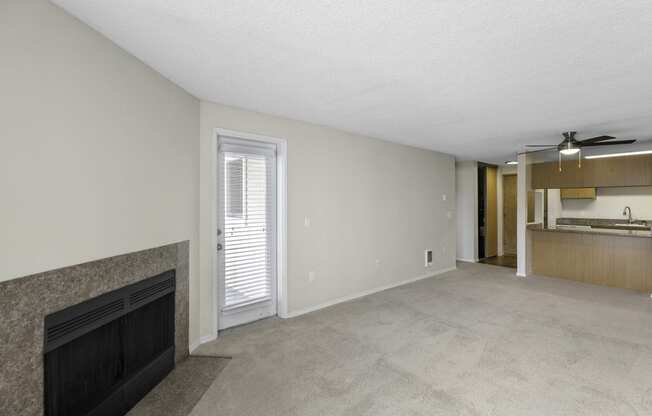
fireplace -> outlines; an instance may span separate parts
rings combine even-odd
[[[46,416],[82,416],[123,415],[175,367],[175,271],[171,270],[91,299],[45,317],[44,372],[44,408]]]

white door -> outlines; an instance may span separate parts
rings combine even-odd
[[[274,145],[220,136],[218,146],[218,200],[217,261],[219,296],[219,328],[223,329],[275,315],[277,311],[276,245],[276,153]]]

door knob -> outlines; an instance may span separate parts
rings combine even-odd
[[[222,244],[218,243],[217,246],[217,251],[221,251],[223,248]]]

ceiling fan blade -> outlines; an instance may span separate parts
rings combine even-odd
[[[590,144],[581,143],[581,147],[592,147],[599,146],[614,145],[631,144],[637,141],[633,139],[631,140],[623,140],[606,142],[588,143]]]
[[[538,144],[534,144],[532,145],[525,145],[525,147],[556,147],[559,145],[553,145],[547,144],[549,145]]]
[[[555,150],[556,152],[556,146],[553,147],[544,149],[536,150],[532,150],[520,152],[518,153],[519,155],[523,154],[527,154],[543,152]]]
[[[582,140],[578,142],[583,145],[585,144],[594,143],[602,141],[616,139],[614,138],[616,137],[603,135],[604,136],[599,136]]]

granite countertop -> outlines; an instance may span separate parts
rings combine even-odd
[[[585,234],[607,235],[629,237],[652,238],[652,231],[646,230],[628,230],[608,228],[592,228],[588,225],[579,225],[578,228],[554,227],[550,227],[544,228],[542,224],[528,224],[527,228],[534,231],[553,232],[574,233]]]
[[[556,225],[567,225],[590,226],[613,226],[613,225],[626,223],[629,221],[625,218],[619,219],[595,218],[581,218],[565,217],[561,217],[556,219]],[[647,225],[652,224],[652,220],[646,220],[638,219],[632,221],[633,224],[642,225]]]

